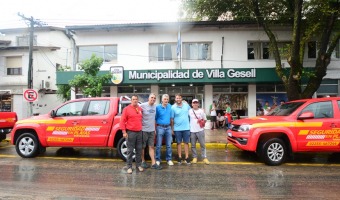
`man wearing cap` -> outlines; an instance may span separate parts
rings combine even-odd
[[[192,156],[193,158],[192,163],[195,164],[197,163],[197,158],[196,143],[197,139],[200,144],[201,154],[202,159],[205,164],[210,164],[210,163],[207,158],[206,153],[205,142],[205,138],[204,127],[201,127],[199,121],[203,119],[205,123],[207,119],[205,112],[201,109],[199,109],[199,103],[198,99],[193,99],[192,102],[192,109],[189,110],[190,126],[190,134],[191,144]]]

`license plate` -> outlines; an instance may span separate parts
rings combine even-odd
[[[232,137],[232,133],[230,132],[227,133],[228,137]]]

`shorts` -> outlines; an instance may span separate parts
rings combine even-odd
[[[174,131],[176,139],[177,144],[179,144],[183,142],[185,143],[189,143],[190,139],[190,130],[186,130],[182,131]]]
[[[216,116],[211,116],[210,118],[211,122],[216,122]]]
[[[143,144],[143,150],[147,145],[150,146],[154,146],[155,136],[155,131],[149,132],[142,131],[144,132],[142,132],[143,134],[142,138]]]

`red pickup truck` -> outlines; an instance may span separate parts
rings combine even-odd
[[[34,157],[46,151],[46,147],[109,147],[118,149],[118,155],[125,161],[127,154],[126,155],[127,148],[125,140],[122,136],[122,132],[119,127],[120,118],[123,108],[130,104],[130,99],[127,97],[99,97],[97,98],[87,98],[72,100],[67,102],[53,110],[47,114],[33,117],[23,120],[19,120],[14,127],[11,133],[11,143],[16,146],[16,151],[21,157],[28,158]]]
[[[340,97],[331,97],[329,98],[318,98],[293,101],[284,104],[276,108],[265,116],[261,116],[250,118],[237,120],[233,122],[230,128],[227,132],[228,137],[228,141],[240,149],[247,151],[256,152],[259,157],[262,158],[267,165],[281,165],[286,159],[286,158],[296,152],[340,152]]]
[[[17,114],[14,112],[0,112],[0,142],[5,139],[6,139],[6,134],[10,133],[11,130],[14,126],[17,121]]]

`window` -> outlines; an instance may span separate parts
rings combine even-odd
[[[316,42],[314,41],[310,42],[308,42],[308,58],[316,58],[316,51],[317,53],[316,48]]]
[[[247,44],[248,60],[253,60],[253,59],[257,60],[264,59],[274,59],[274,56],[270,49],[269,42],[248,42]],[[286,58],[288,56],[290,43],[288,42],[277,42],[278,48],[281,58],[282,59]]]
[[[162,43],[158,44],[149,44],[149,61],[166,61],[177,60],[177,53],[176,48],[177,50],[177,44],[175,43]]]
[[[70,116],[81,116],[83,107],[85,103],[85,101],[81,101],[77,102],[72,102],[65,105],[60,108],[56,111],[56,115],[57,117]]]
[[[331,101],[324,101],[326,102],[321,102],[313,103],[309,105],[305,108],[303,109],[301,113],[308,111],[313,112],[314,116],[314,118],[333,118],[333,109]]]
[[[217,86],[214,86],[213,88],[213,92],[216,93],[224,93],[222,92],[231,93],[239,93],[248,92],[248,86],[246,85],[221,85]]]
[[[7,75],[22,75],[22,57],[20,56],[16,56],[14,57],[7,57],[6,60]]]
[[[29,42],[30,38],[29,35],[24,35],[26,36],[18,36],[16,37],[17,41],[17,45],[20,46],[29,46]],[[37,46],[37,36],[35,35],[33,39],[33,45],[36,46]]]
[[[22,68],[7,68],[7,75],[22,75]]]
[[[116,62],[117,60],[117,45],[108,45],[106,46],[79,46],[79,55],[78,62],[81,62],[85,60],[90,59],[93,54],[94,54],[98,57],[103,58],[104,62]]]
[[[211,60],[211,43],[184,43],[183,46],[183,60]]]
[[[264,84],[257,84],[256,87],[256,92],[264,92],[262,93],[269,92],[286,92],[285,88],[283,84],[274,84],[270,85]]]
[[[149,86],[122,86],[118,87],[118,93],[123,93],[127,94],[132,93],[150,93],[151,89],[151,87]]]
[[[87,110],[87,115],[106,115],[108,113],[109,109],[110,102],[108,101],[91,101],[89,105],[88,112]]]

